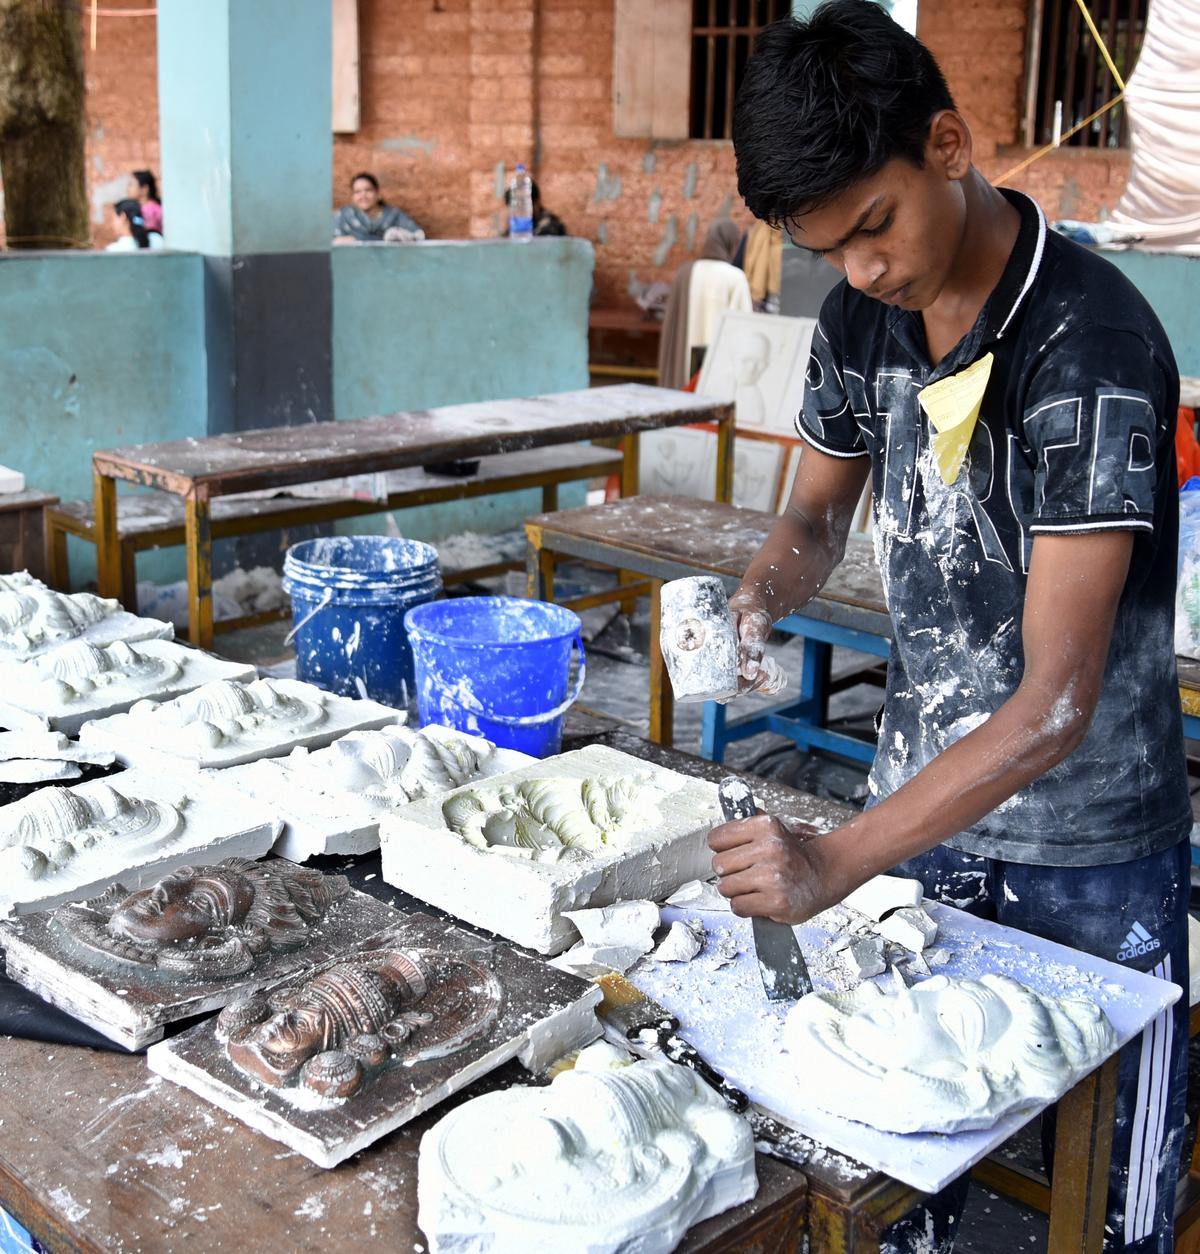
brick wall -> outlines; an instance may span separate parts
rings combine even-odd
[[[546,204],[564,219],[570,231],[596,243],[599,300],[620,302],[633,284],[668,277],[699,245],[709,224],[723,212],[748,222],[737,198],[731,146],[724,142],[624,140],[612,136],[613,0],[360,0],[362,119],[358,133],[334,138],[332,203],[345,203],[350,176],[362,168],[377,173],[387,197],[404,207],[435,237],[489,237],[503,224],[499,166],[510,171],[517,160],[533,161]],[[941,61],[975,136],[978,164],[994,178],[1020,160],[1020,124],[1024,67],[1025,0],[920,0],[920,34]],[[89,124],[88,176],[96,243],[112,239],[109,204],[120,195],[129,169],[159,166],[153,18],[100,18],[97,52],[88,49],[87,6],[83,7]],[[1052,216],[1092,217],[1118,199],[1128,168],[1128,155],[1065,150],[1045,158],[1012,181],[1038,197]]]

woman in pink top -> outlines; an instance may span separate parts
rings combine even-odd
[[[127,185],[126,194],[128,198],[137,200],[141,206],[141,213],[147,230],[161,234],[163,221],[161,201],[158,192],[155,175],[150,170],[136,170],[131,173]]]

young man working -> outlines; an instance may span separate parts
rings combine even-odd
[[[748,67],[733,123],[740,191],[751,210],[845,274],[822,307],[798,429],[807,442],[788,506],[734,596],[746,688],[759,686],[769,625],[814,597],[841,557],[854,508],[871,475],[877,552],[895,635],[868,809],[839,830],[807,841],[768,815],[717,828],[710,839],[721,887],[736,913],[800,922],[836,902],[871,876],[893,870],[922,879],[928,895],[1186,986],[1190,814],[1173,649],[1177,503],[1173,441],[1179,377],[1163,329],[1139,293],[1107,262],[1052,233],[1032,199],[994,188],[972,165],[971,136],[930,53],[868,0],[833,0],[805,22],[789,19],[766,30]],[[1122,1055],[1107,1230],[1110,1249],[1168,1251],[1184,1109],[1187,996]],[[965,1179],[887,1236],[883,1249],[949,1249],[966,1190]],[[927,388],[954,375],[963,393],[948,400]]]

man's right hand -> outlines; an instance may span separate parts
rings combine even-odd
[[[764,601],[753,592],[740,589],[730,599],[729,604],[738,638],[738,664],[739,694],[757,692],[765,696],[774,695],[783,689],[787,682],[787,674],[774,659],[764,655],[772,627],[772,619]]]

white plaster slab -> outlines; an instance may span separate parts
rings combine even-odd
[[[68,594],[56,592],[23,571],[0,577],[0,656],[23,659],[39,656],[71,640],[82,639],[96,645],[106,645],[118,640],[131,641],[173,637],[174,629],[170,623],[136,616],[122,609],[116,600],[87,593]]]
[[[227,769],[226,780],[270,807],[284,826],[273,852],[297,862],[322,854],[362,854],[379,849],[379,818],[403,812],[408,805],[424,796],[443,795],[459,783],[500,774],[535,760],[514,750],[493,747],[488,741],[435,725],[420,729],[399,726],[349,733],[322,750],[294,749],[288,757],[267,759]]]
[[[150,1047],[146,1059],[151,1070],[181,1085],[323,1167],[334,1166],[514,1057],[535,1072],[602,1034],[594,1009],[603,996],[598,986],[554,970],[504,944],[490,943],[425,914],[416,914],[336,960],[341,963],[389,949],[454,957],[486,968],[498,983],[497,1014],[487,1031],[446,1052],[422,1057],[420,1027],[411,1038],[416,1059],[372,1075],[358,1092],[340,1100],[301,1099],[292,1088],[274,1088],[250,1076],[232,1062],[214,1020]],[[335,964],[331,962],[266,990],[269,995],[296,988]],[[419,1012],[424,998],[412,1004]]]
[[[14,728],[48,728],[76,736],[87,721],[126,712],[139,700],[167,701],[213,680],[224,679],[248,682],[257,677],[254,666],[228,661],[162,638],[100,647],[76,640],[27,661],[0,663],[0,724]]]
[[[257,680],[252,683],[218,680],[167,702],[142,701],[125,713],[87,722],[80,732],[81,743],[113,749],[122,763],[167,769],[225,767],[284,754],[296,746],[317,747],[327,745],[349,731],[384,727],[402,717],[401,712],[374,702],[337,696],[297,680]]]
[[[505,774],[476,787],[492,789],[529,780],[618,778],[638,782],[656,799],[641,806],[645,826],[623,833],[612,845],[573,860],[545,862],[473,846],[449,828],[442,807],[472,790],[470,784],[441,798],[417,802],[400,815],[381,820],[382,872],[387,882],[473,923],[542,953],[557,954],[573,944],[579,933],[563,912],[635,899],[659,900],[689,881],[712,874],[706,835],[721,820],[715,785],[657,767],[604,746],[590,746]]]
[[[816,1141],[925,1192],[938,1191],[992,1151],[1044,1108],[1044,1104],[1004,1116],[989,1129],[953,1133],[889,1133],[825,1112],[817,1106],[802,1074],[790,1067],[782,1042],[782,1028],[793,1002],[768,1002],[762,994],[749,920],[709,914],[704,921],[708,933],[703,953],[688,964],[668,966],[643,962],[628,975],[635,984],[680,1019],[682,1034],[719,1073],[746,1092],[758,1107]],[[939,903],[924,904],[939,927],[939,942],[951,955],[936,973],[975,978],[989,972],[1008,975],[1039,992],[1058,997],[1082,997],[1097,1003],[1112,1022],[1119,1048],[1138,1034],[1181,994],[1176,985],[973,916]],[[837,907],[796,930],[818,992],[845,987],[840,955],[831,946],[845,930],[847,912]],[[663,911],[664,921],[688,916],[670,906]],[[725,951],[738,950],[732,961],[719,959],[725,935]],[[888,976],[876,980],[886,991]]]
[[[0,922],[0,947],[4,949],[5,969],[11,978],[113,1041],[135,1051],[163,1037],[164,1025],[218,1010],[248,990],[283,979],[355,947],[374,934],[396,926],[405,916],[367,894],[350,889],[328,907],[322,918],[308,926],[303,945],[268,950],[249,971],[224,977],[216,974],[158,970],[144,962],[113,960],[73,941],[68,916],[91,913],[92,902],[74,903],[17,919]],[[289,867],[283,859],[256,864],[263,867]],[[116,896],[125,896],[125,887],[114,885]]]
[[[77,764],[68,760],[56,759],[26,758],[22,759],[11,759],[0,763],[0,782],[9,783],[28,783],[79,779],[82,775],[82,768]]]
[[[113,765],[116,756],[110,751],[88,749],[71,740],[62,732],[35,730],[0,732],[0,761],[34,758],[106,766]]]
[[[233,856],[260,858],[269,850],[277,832],[269,811],[216,782],[206,781],[200,788],[195,777],[135,769],[67,788],[46,788],[0,809],[0,859],[0,917],[28,913],[95,896],[117,881],[135,889],[176,867],[200,860],[214,861]],[[87,809],[113,813],[113,792],[133,804],[128,830],[121,832],[122,822],[114,823],[115,832],[86,845],[67,822],[46,817],[52,809],[62,816]],[[22,869],[32,849],[49,851],[53,858],[38,875]],[[20,818],[26,820],[20,838],[10,834]],[[63,850],[60,841],[74,842],[74,852]]]

